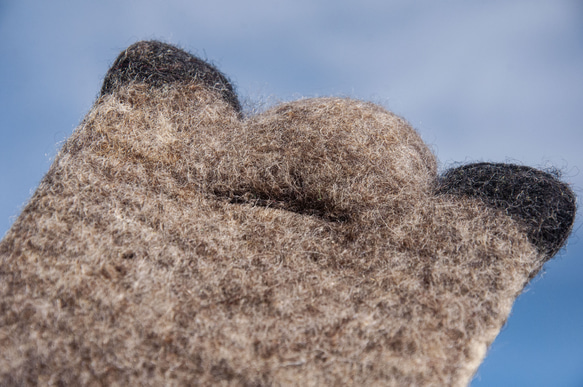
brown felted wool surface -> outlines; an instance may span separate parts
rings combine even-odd
[[[243,120],[225,77],[218,72],[201,79],[189,66],[184,76],[163,75],[155,83],[130,71],[159,57],[158,69],[175,69],[192,61],[187,54],[155,41],[130,46],[118,59],[136,54],[121,68],[115,64],[105,80],[115,78],[64,146],[37,190],[0,245],[0,385],[335,385],[467,385],[508,315],[513,301],[530,279],[565,241],[573,221],[564,221],[561,235],[549,241],[553,248],[542,248],[531,232],[533,222],[509,215],[506,206],[460,188],[451,178],[437,176],[435,158],[415,131],[402,119],[373,104],[341,98],[308,99],[285,104]],[[574,205],[574,196],[568,187],[551,176],[547,181]],[[221,79],[221,88],[203,79]],[[546,219],[557,214],[539,210]],[[550,208],[556,197],[548,196]]]

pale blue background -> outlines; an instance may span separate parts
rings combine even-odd
[[[121,49],[138,40],[153,38],[175,43],[211,61],[231,77],[244,101],[252,106],[305,96],[336,95],[355,97],[378,102],[408,119],[433,148],[445,167],[459,161],[511,161],[539,167],[558,166],[580,196],[583,185],[582,171],[583,105],[583,2],[557,0],[421,1],[315,0],[101,1],[0,1],[0,235],[4,234],[50,165],[60,143],[71,133],[95,100],[104,74]],[[554,260],[519,299],[506,326],[494,344],[471,386],[583,386],[583,265],[580,220],[567,248]]]

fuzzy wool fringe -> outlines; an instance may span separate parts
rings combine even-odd
[[[236,107],[219,91],[196,83],[157,87],[141,82],[129,82],[104,93],[63,148],[32,199],[0,245],[0,385],[287,385],[310,386],[337,385],[466,385],[509,314],[514,299],[547,257],[536,249],[521,224],[475,197],[435,195],[436,160],[415,131],[402,119],[373,104],[338,98],[309,99],[285,104],[242,121]]]

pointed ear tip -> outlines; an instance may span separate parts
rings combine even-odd
[[[145,83],[152,87],[161,87],[168,84],[198,82],[219,93],[227,103],[233,107],[237,113],[241,113],[242,109],[235,90],[230,81],[225,75],[212,65],[201,59],[175,46],[155,40],[149,41],[140,41],[131,45],[119,54],[105,76],[99,96],[114,93],[118,88],[133,82]]]
[[[574,223],[576,212],[576,196],[570,186],[559,179],[557,174],[545,172],[531,167],[512,164],[494,163],[476,163],[465,165],[448,170],[439,179],[436,192],[440,194],[449,194],[479,198],[487,205],[504,210],[512,218],[526,226],[529,238],[535,246],[550,259],[557,253],[566,242],[571,232]]]

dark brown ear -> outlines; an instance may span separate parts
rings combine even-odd
[[[119,87],[134,81],[147,83],[153,87],[161,87],[168,84],[179,82],[189,83],[194,82],[200,82],[210,88],[220,92],[223,97],[237,112],[241,113],[241,107],[233,87],[227,78],[214,67],[202,60],[190,54],[171,45],[156,41],[141,41],[130,46],[119,55],[107,73],[101,91],[101,95],[113,93]]]
[[[437,194],[450,194],[467,196],[479,198],[489,205],[505,211],[511,218],[522,223],[527,227],[528,237],[549,259],[557,253],[567,240],[573,226],[576,210],[576,199],[575,195],[568,185],[560,181],[557,176],[529,167],[510,164],[494,163],[475,163],[448,170],[440,177],[437,190]]]

